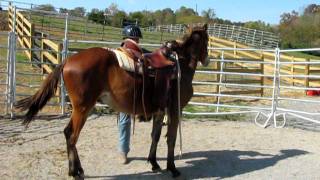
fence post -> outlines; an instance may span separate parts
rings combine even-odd
[[[84,33],[84,37],[82,38],[83,40],[85,36],[86,38],[87,33],[88,23],[88,18],[86,18],[85,26]]]
[[[11,85],[10,82],[11,84],[11,59],[12,47],[11,49],[12,44],[11,35],[12,37],[12,32],[9,32],[8,35],[8,41],[7,58],[7,67],[6,71],[7,69],[6,86],[6,115],[8,114],[10,102]]]
[[[261,46],[263,46],[264,36],[264,31],[262,31],[260,44],[260,48],[264,48]]]
[[[253,36],[252,43],[255,47],[259,47],[255,45],[255,38],[256,34],[256,30],[255,28]]]
[[[64,62],[68,55],[68,20],[69,16],[67,12],[66,14],[65,21],[65,31],[63,43],[62,58],[62,63]],[[60,96],[61,100],[61,114],[65,115],[65,98],[66,96],[62,74],[61,73],[60,88],[61,92]]]
[[[291,71],[292,79],[291,77],[292,85],[293,87],[295,83],[294,73],[295,74],[294,60],[294,56],[291,56],[291,60],[292,64],[291,65]]]
[[[15,82],[16,84],[15,77],[15,66],[16,68],[15,62],[16,58],[15,60],[16,52],[15,54],[16,48],[16,7],[14,6],[13,22],[12,27],[12,31],[10,32],[9,39],[9,62],[8,76],[9,74],[8,83],[8,92],[10,111],[10,118],[14,118],[13,107],[15,99],[15,88],[16,90]]]
[[[240,28],[239,28],[236,41],[239,42],[239,39],[241,31],[241,25]]]
[[[218,32],[218,36],[220,39],[221,31],[221,25],[220,23]]]
[[[44,34],[42,31],[41,36],[41,48],[40,55],[41,69],[41,73],[43,76],[44,72],[44,64],[43,66],[44,60],[44,53],[43,52],[45,47],[44,42]]]
[[[261,75],[262,75],[260,79],[260,85],[263,86],[264,86],[264,79],[265,79],[263,75],[264,75],[264,55],[262,51],[261,55],[261,59],[262,63],[260,63],[260,65]],[[264,87],[261,87],[261,89],[260,94],[262,98],[264,94]]]
[[[8,60],[8,75],[7,82],[8,80],[7,89],[7,103],[10,106],[7,105],[7,109],[9,108],[10,108],[10,118],[13,118],[14,116],[13,111],[13,107],[15,99],[15,91],[16,87],[15,74],[15,67],[16,69],[15,60],[16,60],[15,57],[16,45],[15,40],[16,42],[16,36],[14,31],[11,31],[9,34],[9,41],[8,39],[9,47],[9,55],[7,56]]]
[[[34,55],[33,49],[34,47],[34,39],[35,31],[35,27],[34,23],[31,23],[30,32],[29,43],[30,41],[30,47],[29,51],[30,55],[30,61],[32,62]]]
[[[237,48],[236,50],[237,46],[237,42],[234,42],[234,54],[233,52],[234,56],[235,60],[237,57]]]
[[[305,75],[308,76],[310,73],[310,64],[306,64],[305,69]],[[309,77],[307,77],[305,79],[305,87],[308,88],[309,86]],[[306,58],[306,62],[309,63],[310,61],[309,57],[307,60]]]
[[[235,27],[235,25],[233,25],[232,29],[231,38],[229,39],[233,40],[234,33]]]
[[[245,39],[245,44],[247,44],[248,37],[249,33],[249,29],[247,27],[247,31]]]
[[[217,105],[216,112],[219,112],[219,108],[221,96],[220,97],[221,93],[221,85],[223,81],[222,79],[223,77],[223,73],[222,75],[224,64],[224,51],[222,51],[221,54],[221,60],[219,64],[220,66],[219,68],[218,66],[220,74],[216,77],[219,77],[218,82],[219,80],[219,83],[217,87],[218,94],[217,99]],[[227,77],[225,76],[224,76],[225,78]]]

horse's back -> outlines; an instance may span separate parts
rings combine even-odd
[[[66,60],[63,70],[63,76],[67,90],[69,94],[75,103],[82,104],[89,102],[94,103],[103,90],[107,88],[108,70],[109,67],[116,63],[115,56],[113,52],[107,49],[101,48],[89,48],[71,56]]]

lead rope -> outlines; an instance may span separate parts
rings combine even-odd
[[[180,97],[180,88],[181,72],[180,67],[178,59],[178,55],[176,54],[175,53],[177,65],[177,88],[178,104],[177,102],[178,106],[178,116],[179,126],[180,146],[179,157],[181,160],[182,156],[182,137],[181,120],[181,114]]]

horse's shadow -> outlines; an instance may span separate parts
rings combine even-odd
[[[272,166],[278,162],[285,159],[309,153],[309,152],[301,150],[295,149],[289,149],[285,150],[281,150],[278,154],[274,155],[270,154],[264,154],[259,152],[253,151],[224,150],[222,151],[201,151],[185,153],[182,158],[188,165],[182,167],[178,167],[178,171],[179,169],[185,178],[189,179],[210,178],[221,178],[232,177],[238,175],[263,169]],[[171,176],[168,172],[164,173],[153,173],[149,171],[139,173],[109,176],[86,176],[86,178],[113,179],[167,179]],[[142,160],[146,161],[146,158],[137,157],[132,159],[132,161],[138,160]],[[159,160],[165,160],[165,158],[159,158]]]

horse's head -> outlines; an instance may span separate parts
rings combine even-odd
[[[187,34],[183,37],[183,41],[180,45],[184,50],[182,51],[183,55],[181,56],[184,56],[192,61],[196,61],[194,62],[200,61],[202,65],[206,66],[209,63],[207,58],[208,54],[207,55],[208,49],[208,41],[207,24],[206,24],[202,26],[188,27]]]

